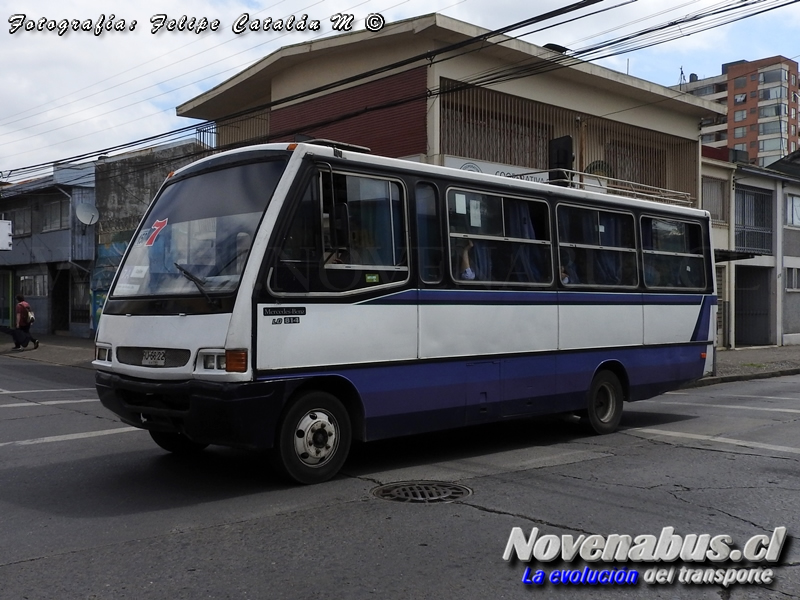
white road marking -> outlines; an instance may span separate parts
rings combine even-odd
[[[6,442],[1,442],[0,447],[5,446],[21,446],[55,442],[67,441],[95,437],[142,430],[134,427],[125,427],[112,429],[88,432],[45,437],[25,440]]]
[[[716,394],[710,395],[708,396],[715,397],[740,398],[759,399],[780,400],[799,401],[800,397],[779,397],[767,396],[751,395],[729,394]],[[694,396],[695,394],[684,392],[667,392],[666,395],[681,395]]]
[[[95,390],[94,386],[89,388],[77,388],[55,389],[26,390],[20,390],[16,391],[12,390],[0,390],[0,394],[16,394],[39,393],[60,392],[83,391]]]
[[[691,406],[713,408],[718,408],[742,410],[760,411],[788,413],[800,414],[800,409],[775,408],[763,407],[748,406],[730,405],[710,404],[686,402],[674,401],[669,401],[667,402],[661,402],[662,405],[672,405]],[[653,400],[647,400],[644,402],[658,402]]]
[[[657,429],[643,428],[628,429],[627,432],[642,433],[704,441],[708,441],[745,447],[759,449],[796,454],[800,454],[800,448],[789,447],[735,439],[716,436],[677,432]]]
[[[64,400],[48,401],[34,402],[36,401],[18,403],[0,404],[0,408],[24,407],[47,406],[52,405],[69,404],[93,402],[99,402],[99,399],[81,399],[79,400]]]

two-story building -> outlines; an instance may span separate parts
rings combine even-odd
[[[380,32],[360,31],[281,48],[223,83],[178,107],[178,115],[213,121],[217,149],[258,142],[292,140],[298,137],[328,138],[369,147],[373,153],[520,177],[552,167],[552,150],[566,158],[571,170],[587,175],[613,191],[647,197],[653,195],[696,206],[700,191],[700,148],[697,128],[702,117],[725,114],[726,107],[589,63],[573,60],[563,53],[503,35],[492,35],[485,29],[434,13],[386,25]],[[555,139],[566,143],[554,147]]]
[[[724,148],[703,147],[702,207],[710,212],[713,220],[713,241],[717,252],[737,260],[717,262],[718,308],[718,345],[731,348],[750,345],[783,345],[800,343],[800,198],[800,168],[793,168],[793,161],[800,159],[797,153],[765,168],[750,164],[746,156],[737,161],[737,153]]]
[[[43,333],[64,333],[85,337],[90,336],[89,285],[91,267],[95,252],[95,225],[83,223],[77,218],[80,205],[95,206],[94,165],[90,163],[78,164],[55,164],[52,175],[3,187],[0,191],[0,219],[12,221],[13,246],[11,250],[0,252],[0,323],[7,324],[14,322],[15,295],[21,293],[26,297],[36,314],[36,331]]]

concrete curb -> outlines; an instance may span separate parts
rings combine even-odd
[[[681,389],[685,389],[697,387],[704,387],[721,383],[762,379],[800,374],[800,368],[787,369],[757,373],[739,374],[707,377],[681,387]]]

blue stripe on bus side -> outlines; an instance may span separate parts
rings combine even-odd
[[[709,328],[711,316],[711,307],[717,304],[717,300],[716,296],[708,296],[704,298],[693,333],[691,337],[691,341],[707,341],[709,338]]]
[[[371,299],[358,303],[366,305],[373,304],[388,305],[397,304],[456,305],[461,304],[484,305],[529,305],[533,304],[550,305],[554,304],[575,305],[695,305],[699,306],[712,296],[700,294],[673,294],[632,292],[626,293],[562,291],[514,291],[480,290],[460,290],[412,289]],[[713,295],[713,305],[717,298]]]
[[[684,383],[702,377],[705,361],[701,356],[706,346],[695,344],[596,349],[555,353],[551,352],[511,357],[474,357],[443,361],[424,361],[351,367],[334,367],[324,370],[294,371],[286,377],[305,379],[320,376],[340,376],[350,381],[362,399],[368,440],[433,431],[460,426],[481,420],[488,421],[509,417],[573,411],[584,407],[586,392],[597,369],[604,363],[614,361],[623,366],[629,380],[631,400],[640,400],[677,388]],[[482,408],[486,410],[486,418],[474,418]],[[282,379],[265,375],[259,379]]]

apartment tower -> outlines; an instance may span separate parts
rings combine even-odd
[[[699,79],[696,74],[691,74],[688,81],[674,88],[728,106],[728,116],[710,117],[701,121],[701,144],[714,147],[724,147],[746,152],[750,163],[764,167],[797,150],[800,145],[798,134],[798,100],[800,96],[798,89],[798,63],[782,56],[777,56],[753,61],[740,61],[722,64],[721,75]]]

